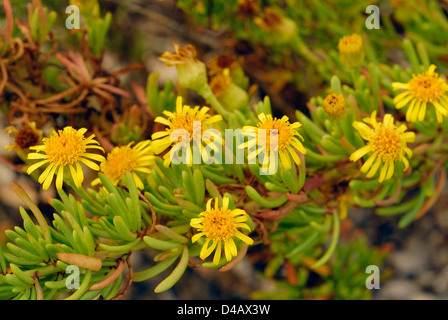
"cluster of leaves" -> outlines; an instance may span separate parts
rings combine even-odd
[[[446,54],[444,47],[446,40],[443,30],[448,28],[444,4],[434,0],[388,1],[373,1],[365,0],[354,3],[348,0],[336,1],[313,0],[307,1],[254,0],[206,1],[180,0],[175,3],[182,10],[197,24],[221,32],[223,28],[232,35],[225,34],[225,45],[230,52],[234,52],[246,58],[245,69],[250,71],[251,78],[262,84],[265,91],[275,93],[287,88],[290,83],[306,96],[330,82],[333,75],[337,75],[344,83],[353,84],[353,78],[347,73],[338,56],[337,44],[339,39],[345,35],[355,33],[363,35],[366,57],[370,62],[381,63],[388,61],[403,62],[401,53],[403,36],[417,44],[417,50],[424,50],[430,61],[446,71]],[[366,20],[372,12],[366,9],[372,5],[377,5],[380,16],[375,17],[375,23],[379,24],[379,29],[366,30]]]
[[[114,143],[123,142],[113,140],[119,138],[127,142],[140,139],[147,126],[149,114],[143,111],[139,104],[128,105],[120,100],[133,96],[128,92],[118,87],[120,75],[142,66],[138,64],[132,65],[125,69],[110,73],[103,70],[102,65],[105,44],[112,17],[109,12],[102,17],[97,2],[93,1],[96,5],[85,3],[81,10],[85,25],[82,29],[73,29],[74,33],[70,40],[76,39],[76,45],[82,49],[78,52],[63,50],[65,37],[57,38],[54,30],[58,27],[55,23],[62,19],[63,24],[67,16],[58,17],[56,11],[51,11],[42,5],[40,0],[27,4],[27,20],[14,19],[12,7],[6,0],[4,6],[6,17],[6,28],[2,33],[0,70],[2,74],[0,89],[1,96],[0,105],[10,124],[19,125],[35,122],[39,128],[60,121],[68,125],[80,120],[85,124]],[[69,34],[69,29],[64,31]]]
[[[430,32],[430,22],[442,25],[446,23],[439,14],[435,22],[429,18],[441,10],[431,1],[415,15],[398,14],[410,37],[402,39],[393,24],[395,13],[385,19],[384,31],[364,37],[366,59],[355,67],[346,67],[337,53],[335,40],[364,26],[364,3],[311,1],[280,1],[264,1],[264,6],[253,0],[229,1],[197,1],[181,0],[176,3],[200,24],[212,23],[212,27],[224,26],[233,31],[235,39],[249,41],[256,49],[260,43],[267,52],[263,66],[275,67],[266,79],[275,79],[283,85],[291,81],[303,89],[304,77],[299,70],[305,60],[323,94],[308,99],[307,110],[296,110],[295,116],[302,126],[298,130],[303,137],[306,154],[298,154],[301,164],[286,168],[280,164],[277,173],[262,175],[260,164],[221,163],[165,166],[162,157],[157,157],[150,173],[141,174],[145,187],[139,191],[129,171],[116,186],[102,173],[98,174],[102,186],[98,189],[78,187],[70,180],[67,189],[58,191],[58,199],[48,200],[55,211],[50,224],[20,186],[13,184],[14,190],[32,212],[34,219],[22,207],[23,228],[18,226],[6,232],[9,241],[0,250],[0,299],[7,299],[116,299],[122,297],[133,282],[144,281],[171,269],[166,278],[154,289],[157,293],[173,288],[188,267],[219,268],[220,272],[230,270],[247,255],[260,256],[242,241],[236,241],[238,255],[230,262],[224,256],[217,264],[199,259],[206,240],[199,238],[194,243],[191,221],[204,211],[208,199],[229,199],[229,209],[242,209],[250,215],[247,223],[255,245],[269,251],[264,276],[278,280],[278,298],[370,298],[370,292],[364,288],[365,268],[369,265],[381,265],[385,252],[372,249],[362,240],[338,246],[342,223],[351,207],[375,208],[377,215],[401,215],[398,226],[405,227],[428,211],[440,193],[445,180],[448,122],[445,117],[440,125],[432,121],[406,124],[417,133],[408,171],[396,169],[397,174],[385,181],[364,177],[358,163],[350,161],[350,155],[366,144],[351,124],[375,111],[382,117],[387,109],[395,110],[393,82],[407,82],[413,75],[427,71],[431,61],[443,67],[443,57],[437,44],[443,43],[443,34]],[[174,84],[169,82],[160,90],[157,74],[149,74],[145,88],[134,84],[135,103],[130,94],[119,87],[118,76],[140,66],[134,65],[113,74],[106,73],[102,68],[105,39],[112,17],[108,14],[101,19],[96,1],[86,1],[80,4],[86,25],[76,32],[82,52],[61,52],[53,32],[55,15],[36,1],[28,6],[28,22],[13,21],[11,4],[6,0],[4,4],[7,24],[1,35],[1,103],[10,125],[36,123],[38,128],[58,124],[85,127],[96,134],[103,147],[109,151],[115,146],[143,140],[160,130],[152,121],[166,110],[174,110],[177,93]],[[224,119],[218,124],[221,131],[257,125],[259,114],[272,114],[271,97],[257,98],[251,85],[252,77],[248,76],[237,58],[222,67],[215,61],[208,63],[206,82],[191,81],[197,70],[202,74],[203,61],[192,60],[193,66],[186,74],[178,68],[178,91],[193,90]],[[347,102],[347,115],[336,121],[324,111],[323,102],[326,93],[342,94]],[[145,270],[133,270],[129,257],[138,250],[155,250],[154,264]],[[368,48],[403,49],[406,65],[391,64],[387,60],[387,49],[373,50]],[[81,268],[79,288],[69,289],[67,285],[70,275],[65,272],[71,264]],[[324,284],[306,291],[311,273],[318,276]],[[263,19],[266,9],[275,6],[274,21]],[[228,78],[223,87],[212,81],[218,73]],[[415,29],[427,24],[431,39]],[[281,269],[286,270],[288,282],[275,277]],[[26,147],[17,152],[28,165]],[[406,123],[404,115],[397,111],[395,118]],[[291,51],[303,59],[296,65]],[[230,154],[236,154],[238,144],[234,143]],[[273,297],[261,292],[253,297]],[[125,265],[128,269],[127,280],[124,275]]]

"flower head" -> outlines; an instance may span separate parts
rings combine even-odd
[[[237,229],[245,229],[250,231],[249,226],[245,223],[248,219],[247,213],[243,210],[239,209],[229,210],[229,198],[224,196],[221,209],[216,198],[214,208],[211,204],[213,199],[208,200],[205,211],[200,213],[198,218],[191,219],[190,225],[200,231],[192,237],[192,242],[196,242],[200,238],[205,236],[206,240],[200,253],[200,258],[204,260],[216,249],[213,262],[218,265],[221,255],[223,246],[226,260],[230,261],[233,257],[237,255],[237,248],[234,241],[234,237],[238,238],[249,245],[253,243],[252,239]]]
[[[42,136],[42,130],[36,128],[36,122],[31,122],[21,126],[18,130],[12,126],[8,127],[5,129],[9,136],[14,134],[14,143],[10,145],[5,147],[6,150],[20,152],[28,152],[30,147],[36,145],[41,142]]]
[[[186,146],[187,156],[187,164],[191,165],[193,157],[192,152],[194,142],[201,153],[204,148],[202,141],[203,133],[212,124],[223,119],[221,115],[214,115],[212,116],[208,114],[209,108],[205,107],[199,108],[197,105],[194,109],[187,105],[182,105],[182,97],[178,96],[176,103],[176,112],[162,111],[169,118],[157,117],[154,121],[167,126],[166,130],[157,132],[152,135],[152,148],[155,154],[159,154],[171,146],[175,148],[163,156],[165,160],[163,165],[168,166],[172,160],[172,154],[181,148]],[[171,135],[173,134],[177,136],[180,141],[173,141]],[[181,134],[181,136],[176,135]]]
[[[327,114],[334,118],[339,118],[346,114],[347,108],[346,100],[342,94],[332,93],[328,95],[327,95],[323,102],[322,106]]]
[[[56,188],[61,190],[63,182],[64,170],[67,167],[76,186],[80,187],[84,177],[83,171],[81,163],[83,163],[94,170],[99,170],[99,166],[91,160],[102,162],[104,157],[97,154],[87,152],[87,149],[95,149],[104,150],[94,138],[93,134],[86,139],[84,135],[87,130],[84,128],[77,130],[69,126],[57,132],[55,131],[47,138],[43,138],[43,145],[33,146],[29,149],[37,152],[28,154],[28,159],[37,160],[42,160],[28,167],[27,173],[30,174],[44,164],[49,164],[38,179],[38,183],[43,183],[43,190],[48,189],[53,179],[54,174],[57,173],[56,184]]]
[[[296,151],[305,154],[306,150],[298,138],[303,139],[303,138],[296,129],[302,126],[300,122],[295,122],[291,124],[288,117],[284,115],[280,120],[269,114],[260,113],[258,117],[260,121],[256,127],[248,126],[244,127],[243,130],[249,137],[248,141],[239,146],[242,148],[250,148],[257,146],[256,150],[252,151],[248,156],[248,161],[257,157],[260,153],[263,157],[262,164],[266,164],[267,159],[269,158],[272,152],[277,152],[285,169],[291,169],[291,157],[296,164],[300,165],[301,161],[299,156]],[[271,135],[277,138],[276,144],[274,140],[271,144]]]
[[[367,145],[359,149],[350,155],[350,160],[354,162],[359,160],[367,154],[372,153],[360,169],[363,173],[367,173],[367,178],[372,178],[381,167],[379,182],[390,179],[393,175],[396,161],[401,161],[404,165],[404,171],[409,167],[409,162],[406,156],[410,158],[412,154],[411,148],[407,147],[407,143],[414,142],[415,136],[415,132],[406,132],[407,128],[404,124],[397,126],[394,122],[393,116],[389,114],[385,115],[382,123],[376,121],[376,111],[374,111],[370,118],[365,118],[364,123],[356,121],[353,124],[364,140],[368,141]],[[367,124],[370,124],[370,128]]]
[[[338,45],[338,49],[340,53],[349,55],[353,55],[358,53],[362,51],[363,47],[363,42],[361,37],[357,34],[353,34],[344,36],[339,40]]]
[[[353,34],[349,35],[345,35],[339,40],[338,45],[339,55],[342,63],[347,66],[352,67],[358,66],[363,63],[364,57],[363,41],[361,36],[357,34]]]
[[[448,97],[446,93],[448,90],[448,86],[445,80],[435,73],[436,65],[431,65],[428,70],[418,75],[413,75],[412,79],[407,83],[393,82],[392,86],[394,90],[406,89],[393,99],[396,109],[400,109],[408,105],[409,106],[406,113],[406,120],[412,122],[419,121],[423,121],[425,117],[428,104],[433,106],[435,109],[437,120],[441,124],[443,117],[448,115]]]
[[[175,66],[177,70],[179,83],[182,87],[198,91],[207,84],[207,76],[206,67],[204,63],[196,59],[196,50],[194,46],[189,44],[181,48],[177,43],[174,43],[175,52],[167,52],[163,53],[159,60],[165,63],[167,67]]]
[[[139,172],[146,173],[151,173],[150,168],[154,163],[155,156],[152,153],[150,144],[150,140],[138,142],[134,147],[131,142],[128,145],[115,147],[107,156],[106,160],[100,164],[101,171],[115,186],[128,170],[132,175],[138,189],[143,189],[144,187],[143,183],[137,173]],[[100,183],[100,179],[98,178],[91,182],[93,186]]]

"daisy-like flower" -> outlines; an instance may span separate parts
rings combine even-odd
[[[435,73],[436,65],[431,65],[428,70],[418,75],[413,75],[412,79],[407,83],[392,82],[392,88],[395,90],[400,90],[404,89],[405,91],[398,94],[393,100],[396,108],[400,109],[406,106],[409,106],[406,112],[406,120],[412,122],[423,121],[425,117],[428,104],[433,106],[435,109],[437,120],[441,124],[443,117],[448,115],[448,95],[447,97],[448,86],[445,80]]]
[[[101,162],[106,159],[101,155],[87,152],[87,149],[98,149],[104,152],[104,150],[94,138],[94,133],[87,138],[83,135],[88,131],[85,127],[77,130],[69,126],[57,132],[53,131],[49,137],[43,138],[43,145],[33,146],[29,149],[37,152],[28,154],[28,159],[33,160],[41,160],[28,168],[27,173],[30,174],[47,163],[48,165],[38,179],[39,183],[43,184],[43,189],[47,190],[51,183],[56,172],[57,175],[56,182],[56,188],[61,190],[63,183],[64,171],[67,167],[76,186],[80,187],[84,178],[83,169],[81,164],[85,164],[92,169],[98,171],[100,168],[93,160]]]
[[[24,124],[18,129],[12,126],[7,127],[5,130],[9,136],[14,135],[14,143],[8,146],[4,147],[6,151],[7,149],[11,153],[12,151],[21,152],[28,152],[30,147],[36,145],[41,142],[42,136],[42,130],[36,128],[36,122],[29,122],[31,123]]]
[[[180,148],[186,148],[186,163],[190,166],[193,162],[193,145],[196,144],[197,150],[203,155],[202,151],[204,150],[203,134],[212,124],[222,120],[222,115],[214,115],[212,116],[208,114],[209,108],[196,106],[195,108],[182,104],[182,97],[178,96],[176,103],[176,112],[162,111],[169,118],[157,117],[155,121],[168,127],[163,131],[155,132],[152,136],[152,148],[155,154],[160,154],[168,148],[174,145],[170,152],[166,153],[163,157],[165,166],[168,167],[172,161],[172,157]],[[180,130],[177,132],[185,132],[189,136],[180,136],[178,141],[172,141],[171,134],[176,130]],[[207,145],[217,142],[218,137],[214,136],[215,140]],[[207,162],[209,159],[202,159]]]
[[[115,147],[110,153],[108,153],[106,161],[102,162],[100,166],[101,171],[115,186],[127,172],[128,170],[132,175],[136,184],[137,188],[142,189],[144,188],[144,184],[138,175],[139,172],[146,174],[152,173],[150,169],[154,163],[155,156],[153,154],[150,146],[151,142],[150,140],[138,142],[134,147],[132,142],[127,145]],[[92,185],[98,184],[101,182],[99,178],[92,181]]]
[[[200,258],[204,260],[216,249],[213,260],[213,264],[218,264],[221,258],[222,251],[223,247],[226,259],[229,262],[233,257],[237,255],[237,248],[234,241],[234,237],[238,238],[249,245],[253,244],[253,240],[237,229],[246,229],[250,232],[250,227],[245,223],[248,219],[247,213],[243,210],[239,209],[229,210],[229,197],[224,197],[221,209],[218,204],[218,200],[216,197],[214,207],[212,207],[212,199],[208,200],[205,211],[200,213],[198,218],[191,219],[190,224],[193,228],[196,228],[199,232],[192,237],[192,242],[195,242],[204,235],[206,239],[200,253]]]
[[[370,152],[371,154],[361,167],[361,172],[367,173],[366,177],[372,178],[382,166],[379,177],[379,182],[383,182],[384,180],[388,180],[393,176],[396,162],[399,161],[403,162],[404,170],[408,169],[409,163],[408,158],[412,157],[412,151],[406,144],[415,141],[415,132],[406,132],[407,128],[405,124],[397,126],[394,122],[394,117],[390,114],[386,114],[383,119],[382,123],[376,121],[376,111],[374,111],[370,118],[364,118],[364,122],[355,121],[353,124],[364,140],[368,141],[367,145],[352,153],[350,157],[351,161],[356,162]]]
[[[260,161],[262,165],[266,165],[268,160],[271,156],[271,152],[279,153],[278,154],[285,169],[291,169],[291,157],[298,167],[301,162],[300,158],[296,151],[298,151],[303,154],[306,154],[306,150],[299,139],[304,140],[297,130],[301,126],[301,122],[295,122],[291,124],[287,116],[283,116],[281,119],[273,118],[271,114],[260,113],[258,117],[260,121],[256,127],[250,126],[243,127],[243,132],[249,136],[248,140],[239,146],[239,148],[250,148],[257,146],[255,150],[248,154],[248,159],[249,161],[261,154],[262,160]],[[277,138],[277,143],[273,143],[271,147],[271,134],[276,134]],[[262,170],[266,170],[266,166],[262,166]],[[271,171],[271,165],[268,170]]]

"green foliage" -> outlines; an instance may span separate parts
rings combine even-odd
[[[101,165],[98,175],[100,187],[78,187],[69,179],[49,202],[54,210],[50,220],[17,183],[12,188],[26,206],[18,208],[23,224],[5,232],[8,241],[0,246],[0,299],[117,299],[124,296],[132,281],[139,282],[166,274],[153,291],[157,293],[169,290],[178,283],[188,267],[217,268],[222,272],[229,271],[248,255],[266,263],[259,275],[276,283],[274,292],[257,291],[251,297],[256,299],[372,299],[371,291],[365,288],[365,270],[368,265],[382,266],[388,252],[368,245],[364,237],[350,241],[342,241],[343,227],[351,208],[364,208],[379,216],[397,216],[397,227],[404,228],[422,217],[431,207],[439,196],[445,180],[448,122],[445,113],[440,121],[435,105],[427,109],[425,121],[410,121],[406,112],[396,106],[394,83],[407,83],[416,75],[427,71],[434,64],[444,73],[447,69],[445,53],[446,33],[434,31],[447,29],[448,21],[436,1],[406,1],[406,9],[421,4],[413,14],[387,3],[381,31],[365,29],[364,11],[369,1],[269,1],[201,1],[181,0],[176,3],[194,23],[216,30],[226,28],[237,44],[244,40],[253,51],[252,60],[263,64],[263,72],[249,68],[236,58],[222,69],[200,60],[193,47],[175,47],[175,52],[161,57],[177,68],[178,81],[159,84],[160,73],[148,73],[144,86],[132,82],[133,95],[120,87],[119,75],[143,67],[137,64],[112,73],[103,71],[103,55],[109,48],[107,39],[114,20],[111,12],[101,13],[97,1],[79,3],[86,22],[72,39],[74,49],[63,51],[54,31],[57,26],[56,3],[49,9],[34,1],[27,20],[15,23],[9,1],[4,1],[6,25],[1,35],[0,66],[3,76],[0,85],[0,105],[10,125],[28,124],[35,135],[39,128],[69,126],[83,127],[96,135],[100,144],[110,155],[115,148],[148,140],[155,134],[162,134],[176,108],[176,98],[190,94],[210,107],[197,112],[221,117],[214,127],[223,137],[226,130],[260,126],[261,116],[281,113],[276,102],[282,97],[282,90],[289,85],[307,100],[304,106],[293,105],[292,114],[279,118],[289,130],[295,124],[306,153],[301,151],[288,139],[283,140],[290,148],[287,158],[293,165],[287,166],[282,154],[276,172],[264,175],[262,161],[248,161],[254,153],[241,147],[247,138],[226,140],[221,151],[210,152],[212,163],[166,164],[161,153],[156,154],[153,165],[136,173],[129,168],[115,184]],[[366,155],[355,161],[350,157],[367,146],[365,135],[353,125],[373,115],[382,119],[386,114],[415,134],[415,140],[409,142],[409,166],[405,171],[404,151],[391,162],[395,174],[383,181],[379,169],[369,176],[363,168],[370,158]],[[248,214],[246,235],[255,241],[251,246],[235,235],[236,254],[227,259],[228,251],[216,264],[203,258],[213,237],[196,238],[195,222],[205,214],[209,199],[217,199],[218,208],[228,201],[229,211],[239,209]],[[362,53],[349,67],[337,49],[337,39],[355,32],[363,37]],[[346,109],[337,118],[324,107],[329,94],[342,94]],[[153,262],[142,270],[133,270],[130,255],[143,250],[151,254]],[[39,140],[24,147],[16,138],[13,148],[26,166],[33,164],[27,156],[30,148],[45,142]],[[74,265],[81,269],[78,288],[67,287],[72,278],[66,269]],[[257,91],[255,83],[265,82],[265,90]],[[243,153],[244,163],[235,162],[239,153]],[[406,33],[401,33],[393,24],[398,22]],[[8,129],[17,138],[20,131]],[[445,94],[442,108],[448,109]],[[137,176],[143,183],[142,189],[136,181]],[[389,59],[394,52],[400,59]],[[129,270],[126,280],[124,267]],[[318,284],[312,282],[317,275]]]

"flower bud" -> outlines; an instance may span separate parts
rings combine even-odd
[[[237,109],[241,110],[248,105],[249,101],[249,97],[246,91],[245,91],[234,83],[228,74],[218,74],[212,78],[210,82],[210,86],[214,94],[223,107],[230,111]]]
[[[175,49],[175,53],[165,52],[159,59],[168,66],[176,66],[178,74],[178,80],[180,85],[185,88],[200,91],[203,86],[207,84],[207,74],[206,67],[204,63],[196,59],[196,49],[190,44],[184,47],[179,47],[179,45],[175,43],[174,45]]]
[[[263,40],[266,44],[273,45],[281,45],[290,44],[297,36],[298,32],[296,23],[292,20],[288,18],[281,15],[274,10],[270,8],[266,8],[263,15],[254,19],[254,22],[267,32],[271,33],[271,35],[263,38]]]
[[[335,119],[340,119],[346,115],[348,109],[347,106],[346,101],[343,95],[335,93],[330,93],[324,100],[322,104],[323,107],[326,113],[330,118]]]
[[[340,39],[338,44],[339,56],[341,61],[345,66],[350,67],[358,67],[363,63],[365,54],[364,52],[363,43],[362,37],[357,34],[348,35],[344,36]]]

